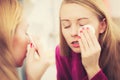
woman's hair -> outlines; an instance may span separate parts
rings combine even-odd
[[[100,57],[99,64],[106,76],[107,76],[108,80],[118,80],[120,79],[119,74],[120,76],[120,49],[119,51],[120,45],[120,37],[119,35],[120,31],[118,26],[114,24],[111,17],[108,12],[108,11],[105,6],[102,0],[63,0],[63,2],[61,6],[64,4],[74,3],[80,5],[81,5],[87,8],[93,12],[98,18],[99,21],[103,21],[101,20],[105,19],[107,27],[106,28],[105,32],[100,34],[99,35],[99,39],[98,39],[100,43],[101,47],[101,53]],[[61,26],[60,28],[60,48],[61,54],[66,55],[66,54],[68,55],[71,50],[64,38],[61,30]]]
[[[1,80],[18,80],[18,75],[16,70],[15,63],[12,56],[13,49],[12,48],[12,40],[16,30],[17,25],[19,24],[22,16],[22,8],[19,2],[17,1],[19,0],[0,0],[0,76]]]

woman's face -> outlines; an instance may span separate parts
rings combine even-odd
[[[13,45],[14,53],[12,54],[15,60],[15,63],[17,67],[23,66],[22,65],[24,60],[26,56],[27,50],[27,46],[29,42],[29,39],[27,33],[28,24],[27,26],[26,22],[22,21],[24,22],[22,22],[17,26],[14,37],[13,38]]]
[[[62,33],[67,43],[72,50],[77,53],[80,53],[80,47],[78,41],[79,36],[78,38],[78,32],[79,28],[85,25],[89,25],[88,24],[94,27],[95,31],[95,34],[98,39],[99,35],[98,37],[99,33],[101,33],[103,29],[100,27],[102,25],[101,21],[100,23],[96,15],[88,9],[80,5],[72,3],[67,3],[69,4],[63,4],[60,11],[60,19],[61,23],[60,23],[62,28],[60,29],[62,29]]]

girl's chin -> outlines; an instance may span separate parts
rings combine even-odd
[[[80,49],[72,49],[72,51],[76,53],[80,53]]]
[[[81,52],[75,51],[73,51],[77,54],[79,54]]]
[[[16,64],[16,67],[20,67],[24,64]]]
[[[16,67],[21,67],[23,65],[23,61],[19,62],[16,62]]]

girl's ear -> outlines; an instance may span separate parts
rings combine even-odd
[[[107,27],[106,19],[105,18],[100,22],[99,33],[104,33]]]

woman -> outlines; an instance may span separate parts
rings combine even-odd
[[[120,72],[120,63],[119,61],[120,57],[119,52],[120,54],[119,46],[120,48],[120,36],[118,35],[120,32],[118,28],[120,28],[114,24],[106,8],[105,8],[103,3],[102,0],[63,0],[60,10],[60,45],[56,47],[56,58],[57,76],[57,80],[89,80],[119,80],[120,78],[119,76]],[[95,33],[92,32],[90,27],[88,27],[88,25],[94,28],[95,32]]]
[[[40,49],[40,47],[38,43],[38,40],[34,40],[34,41],[36,45],[33,45],[30,40],[28,36],[27,31],[28,26],[24,18],[23,17],[23,11],[22,7],[18,1],[16,0],[0,0],[0,76],[1,80],[19,80],[18,73],[17,75],[16,67],[18,67],[22,66],[23,62],[26,56],[26,74],[27,80],[40,80],[41,77],[49,65],[49,63],[46,59],[45,61],[45,57],[42,53]],[[36,51],[38,57],[37,59],[34,57],[35,53]],[[27,47],[30,43],[30,47],[29,51],[27,51]],[[26,55],[27,52],[27,57]]]

